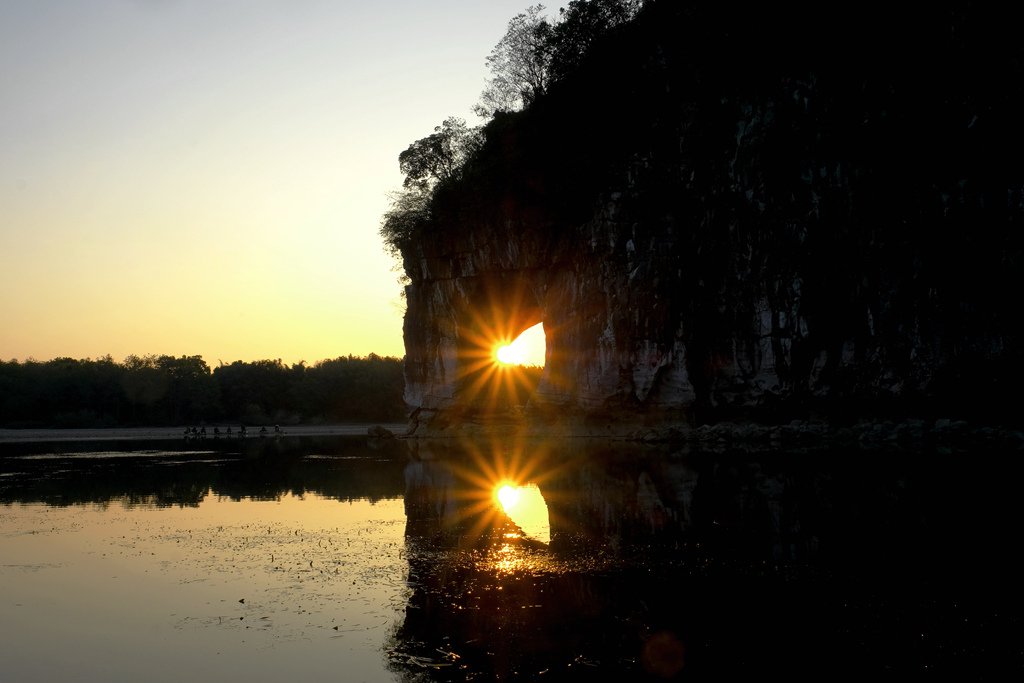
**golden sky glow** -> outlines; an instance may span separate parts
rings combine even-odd
[[[523,3],[510,0],[387,1],[376,3],[251,0],[98,0],[94,2],[11,0],[0,4],[0,235],[1,359],[113,356],[118,362],[130,354],[202,355],[207,362],[280,358],[289,363],[356,354],[404,355],[398,278],[377,234],[388,192],[401,184],[397,155],[452,114],[477,123],[470,111],[488,76],[485,59]]]

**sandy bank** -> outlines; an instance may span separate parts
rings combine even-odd
[[[148,427],[143,428],[73,429],[0,429],[0,443],[21,442],[34,442],[149,439],[182,439],[184,427]],[[290,426],[283,428],[284,436],[326,436],[367,435],[367,429],[374,425],[367,423],[353,424],[305,425]],[[404,423],[381,424],[395,434],[402,434],[408,426]],[[249,438],[258,438],[259,426],[249,426]],[[212,438],[212,427],[209,427],[208,438]],[[273,435],[273,425],[267,427]],[[237,431],[237,427],[232,426],[232,431]]]

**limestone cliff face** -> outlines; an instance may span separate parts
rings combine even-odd
[[[439,190],[430,227],[404,255],[410,285],[405,323],[407,400],[434,429],[458,424],[488,406],[482,364],[494,336],[511,336],[541,321],[547,336],[547,364],[526,413],[539,423],[607,424],[618,430],[640,425],[735,418],[776,419],[814,414],[931,413],[990,407],[982,398],[1020,374],[1019,313],[1023,175],[1020,170],[1021,42],[1014,36],[1000,42],[1000,17],[977,17],[966,10],[911,23],[896,17],[882,27],[866,19],[851,40],[825,30],[805,36],[792,17],[716,15],[656,2],[634,25],[594,52],[582,71],[524,113],[499,117],[487,128],[488,144],[459,184]]]

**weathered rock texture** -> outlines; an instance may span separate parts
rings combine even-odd
[[[404,255],[410,285],[405,323],[407,400],[430,429],[457,426],[489,406],[478,366],[493,340],[543,321],[548,343],[546,368],[526,414],[539,423],[622,429],[654,423],[826,416],[836,419],[885,413],[946,414],[995,410],[1001,389],[1020,379],[1020,268],[1022,227],[1021,42],[1007,17],[983,16],[972,7],[880,19],[867,8],[839,23],[798,17],[686,8],[680,3],[653,3],[632,26],[597,47],[577,77],[561,83],[527,112],[497,117],[487,128],[488,145],[459,183],[438,189],[431,226]]]

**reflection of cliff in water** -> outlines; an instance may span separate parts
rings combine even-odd
[[[283,495],[313,493],[340,500],[361,499],[393,499],[401,496],[404,447],[393,442],[367,442],[366,438],[330,436],[230,439],[60,442],[56,443],[11,443],[0,446],[0,503],[42,503],[60,505],[122,501],[128,504],[164,506],[198,506],[208,493],[234,499],[275,500]]]
[[[549,510],[552,553],[571,552],[582,547],[612,554],[649,546],[656,541],[713,543],[718,550],[753,560],[808,560],[829,548],[821,548],[822,538],[841,521],[829,518],[837,504],[850,515],[879,514],[856,509],[865,505],[878,506],[883,499],[896,506],[893,496],[879,492],[875,500],[866,492],[887,486],[864,467],[844,474],[844,487],[859,470],[865,481],[855,484],[865,500],[846,499],[834,482],[837,465],[814,466],[815,455],[788,456],[780,454],[748,456],[740,452],[717,456],[695,452],[682,455],[663,448],[615,442],[589,441],[553,450],[539,440],[526,448],[541,464],[532,463],[527,480],[537,482]],[[444,444],[435,447],[415,444],[420,455],[409,460],[405,472],[409,536],[438,538],[465,535],[488,507],[497,513],[497,503],[488,499],[491,490],[479,484],[488,479],[471,457]],[[501,446],[492,458],[502,459]]]
[[[550,675],[555,680],[593,677],[594,667],[632,677],[705,674],[725,668],[832,671],[836,669],[915,668],[1012,655],[1015,609],[1007,609],[1009,579],[1004,530],[992,522],[1013,517],[1008,480],[975,485],[979,478],[961,462],[937,462],[937,456],[849,453],[757,454],[674,453],[650,447],[570,442],[558,450],[538,444],[522,448],[517,460],[539,485],[550,514],[551,543],[546,546],[518,536],[502,514],[481,507],[483,473],[510,466],[515,448],[421,446],[406,469],[407,535],[411,591],[405,619],[387,645],[394,669],[415,680],[424,671],[434,680]],[[982,584],[966,579],[981,572],[988,576]]]

